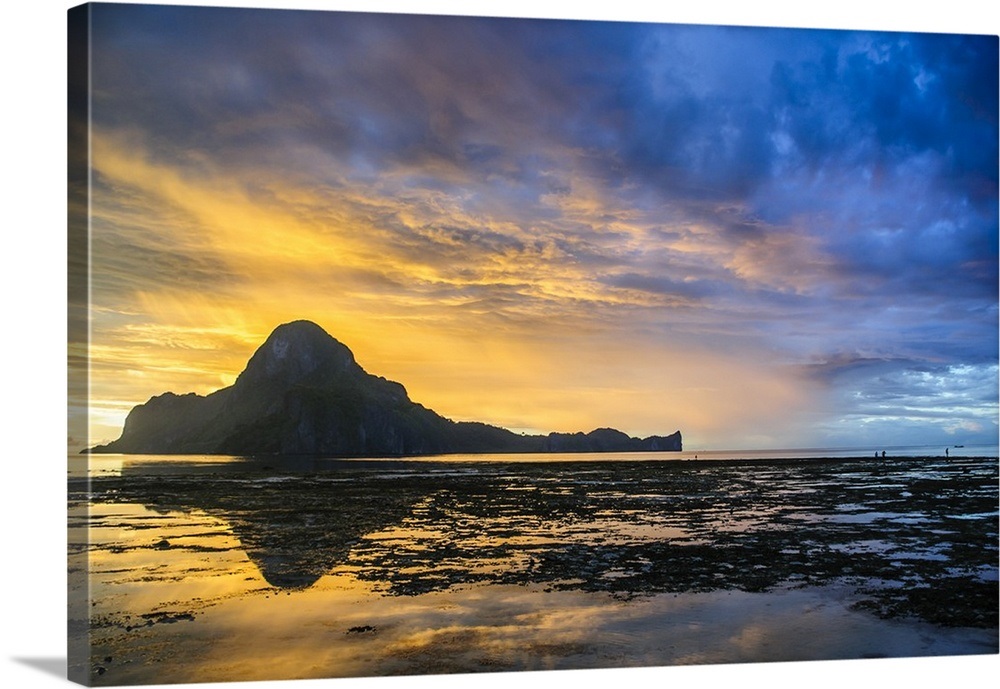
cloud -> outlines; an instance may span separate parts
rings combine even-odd
[[[858,442],[885,443],[887,438],[904,438],[907,444],[947,443],[956,436],[967,443],[994,444],[998,428],[998,368],[995,360],[982,364],[943,365],[904,359],[878,358],[842,354],[829,360],[804,367],[806,376],[821,383],[826,390],[833,417],[839,419],[839,423],[828,425],[827,443],[847,445]]]
[[[685,302],[696,301],[713,294],[718,288],[710,283],[696,280],[689,282],[675,280],[668,277],[659,277],[635,273],[625,273],[606,278],[605,281],[611,286],[624,289],[642,291],[666,297],[671,297]]]
[[[990,366],[997,358],[997,89],[995,37],[767,29],[111,5],[95,11],[93,68],[95,333],[105,363],[95,388],[120,401],[129,389],[112,381],[115,366],[149,375],[131,393],[140,402],[173,371],[199,391],[224,378],[254,340],[291,318],[312,318],[387,364],[389,374],[456,411],[473,402],[459,390],[462,378],[493,387],[492,418],[528,425],[528,410],[505,400],[528,394],[521,366],[560,372],[538,398],[541,418],[569,425],[558,409],[574,407],[571,364],[583,366],[599,344],[628,340],[634,349],[615,350],[647,378],[632,378],[638,402],[626,405],[636,428],[651,429],[659,382],[689,365],[715,387],[719,370],[791,406],[815,407],[789,391],[799,383],[823,405],[850,380],[864,395],[836,398],[836,414],[873,414],[876,391],[893,383],[916,394],[916,371]],[[730,422],[744,430],[764,422],[715,397],[691,393],[706,410],[670,406],[706,439]],[[186,334],[228,352],[208,363],[199,383],[193,359],[163,338],[135,339],[138,331]],[[950,391],[930,385],[919,394],[922,410],[945,404]],[[624,373],[605,362],[608,380],[592,385],[594,405]],[[473,376],[483,347],[503,364],[489,375]],[[460,373],[426,372],[433,352],[454,363]],[[156,375],[126,349],[169,363]],[[854,365],[836,368],[839,352],[852,352]],[[890,373],[862,362],[896,362]],[[405,353],[404,344],[428,349],[426,354]],[[501,344],[523,358],[495,354]],[[527,357],[521,339],[538,351]]]

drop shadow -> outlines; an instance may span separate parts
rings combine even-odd
[[[12,660],[21,664],[35,669],[61,679],[67,679],[67,667],[68,663],[66,657],[11,657]]]

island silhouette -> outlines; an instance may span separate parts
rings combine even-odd
[[[402,384],[365,372],[349,349],[312,321],[300,320],[278,326],[255,352],[233,385],[206,395],[163,393],[130,410],[119,439],[84,452],[137,454],[318,455],[337,457],[394,457],[461,453],[641,452],[682,450],[681,431],[665,436],[633,437],[613,428],[600,428],[587,433],[521,434],[482,422],[455,422],[411,400]]]

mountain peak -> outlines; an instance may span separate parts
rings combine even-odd
[[[347,372],[361,371],[350,349],[331,336],[317,324],[307,320],[298,320],[277,326],[254,354],[237,380],[237,385],[259,384],[264,381],[278,380],[286,384],[293,384],[307,378],[323,378]]]

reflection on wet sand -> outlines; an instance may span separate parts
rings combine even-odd
[[[997,466],[994,460],[901,460],[867,460],[740,462],[431,463],[345,462],[306,466],[250,461],[227,465],[139,464],[92,478],[88,553],[93,580],[94,676],[98,683],[311,677],[512,669],[997,652]],[[781,642],[801,625],[814,625],[815,644]],[[158,675],[134,660],[145,653],[159,662]],[[768,600],[759,618],[746,616]]]

